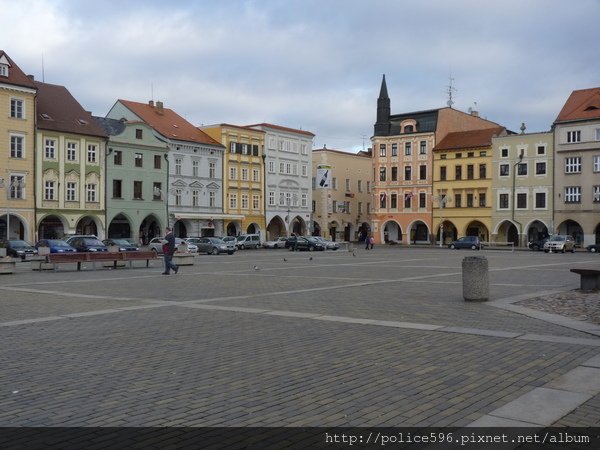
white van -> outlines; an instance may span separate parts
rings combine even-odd
[[[253,248],[257,249],[261,247],[260,236],[257,234],[249,234],[237,236],[236,241],[236,247],[239,249],[246,249]]]

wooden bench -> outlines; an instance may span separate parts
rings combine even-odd
[[[71,263],[77,263],[77,270],[81,271],[81,263],[86,262],[92,262],[94,271],[96,268],[96,262],[113,262],[113,267],[116,268],[119,261],[128,261],[131,269],[133,261],[140,260],[146,260],[146,267],[149,267],[149,260],[157,258],[156,253],[152,251],[133,251],[129,252],[92,252],[70,253],[54,253],[46,255],[46,262],[52,264],[56,272],[58,264]]]
[[[581,290],[593,290],[600,289],[600,270],[588,269],[570,269],[571,272],[575,273],[580,275],[581,285]]]

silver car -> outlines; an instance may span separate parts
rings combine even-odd
[[[236,245],[232,242],[225,242],[221,239],[217,237],[204,237],[200,238],[190,238],[189,241],[192,241],[198,248],[198,253],[205,253],[210,254],[217,255],[221,253],[226,253],[232,255],[236,250]]]
[[[544,252],[547,253],[551,251],[554,252],[560,252],[565,253],[566,251],[575,252],[575,241],[573,237],[568,235],[553,235],[548,239],[544,245]]]
[[[158,254],[162,254],[162,245],[166,242],[164,238],[159,237],[155,237],[149,242],[148,246],[149,250],[155,251]],[[189,243],[184,240],[180,238],[175,238],[175,242],[176,250],[183,242],[188,246],[188,251],[195,254],[198,250],[197,246],[191,242]]]

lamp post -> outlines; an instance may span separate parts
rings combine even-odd
[[[517,230],[517,246],[520,246],[520,240],[522,224],[515,220],[515,215],[516,193],[516,174],[517,168],[522,162],[524,156],[522,150],[519,156],[519,159],[513,166],[512,193],[512,209],[511,207],[512,213],[512,221],[520,226]]]

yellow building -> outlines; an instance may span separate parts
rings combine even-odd
[[[32,242],[36,239],[34,201],[35,120],[36,85],[10,58],[4,51],[0,50],[0,150],[0,218],[0,239],[22,239]]]
[[[228,219],[224,225],[226,234],[235,236],[241,234],[261,234],[261,240],[265,240],[266,234],[264,186],[265,175],[264,158],[265,132],[252,128],[227,124],[218,124],[199,128],[226,148],[223,160],[223,211],[225,215],[241,215],[243,219]]]
[[[483,241],[489,241],[492,227],[492,137],[507,135],[505,127],[495,127],[483,130],[449,133],[434,149],[434,175],[433,190],[434,194],[433,213],[433,228],[437,231],[436,241],[441,245],[463,236],[477,236]]]

